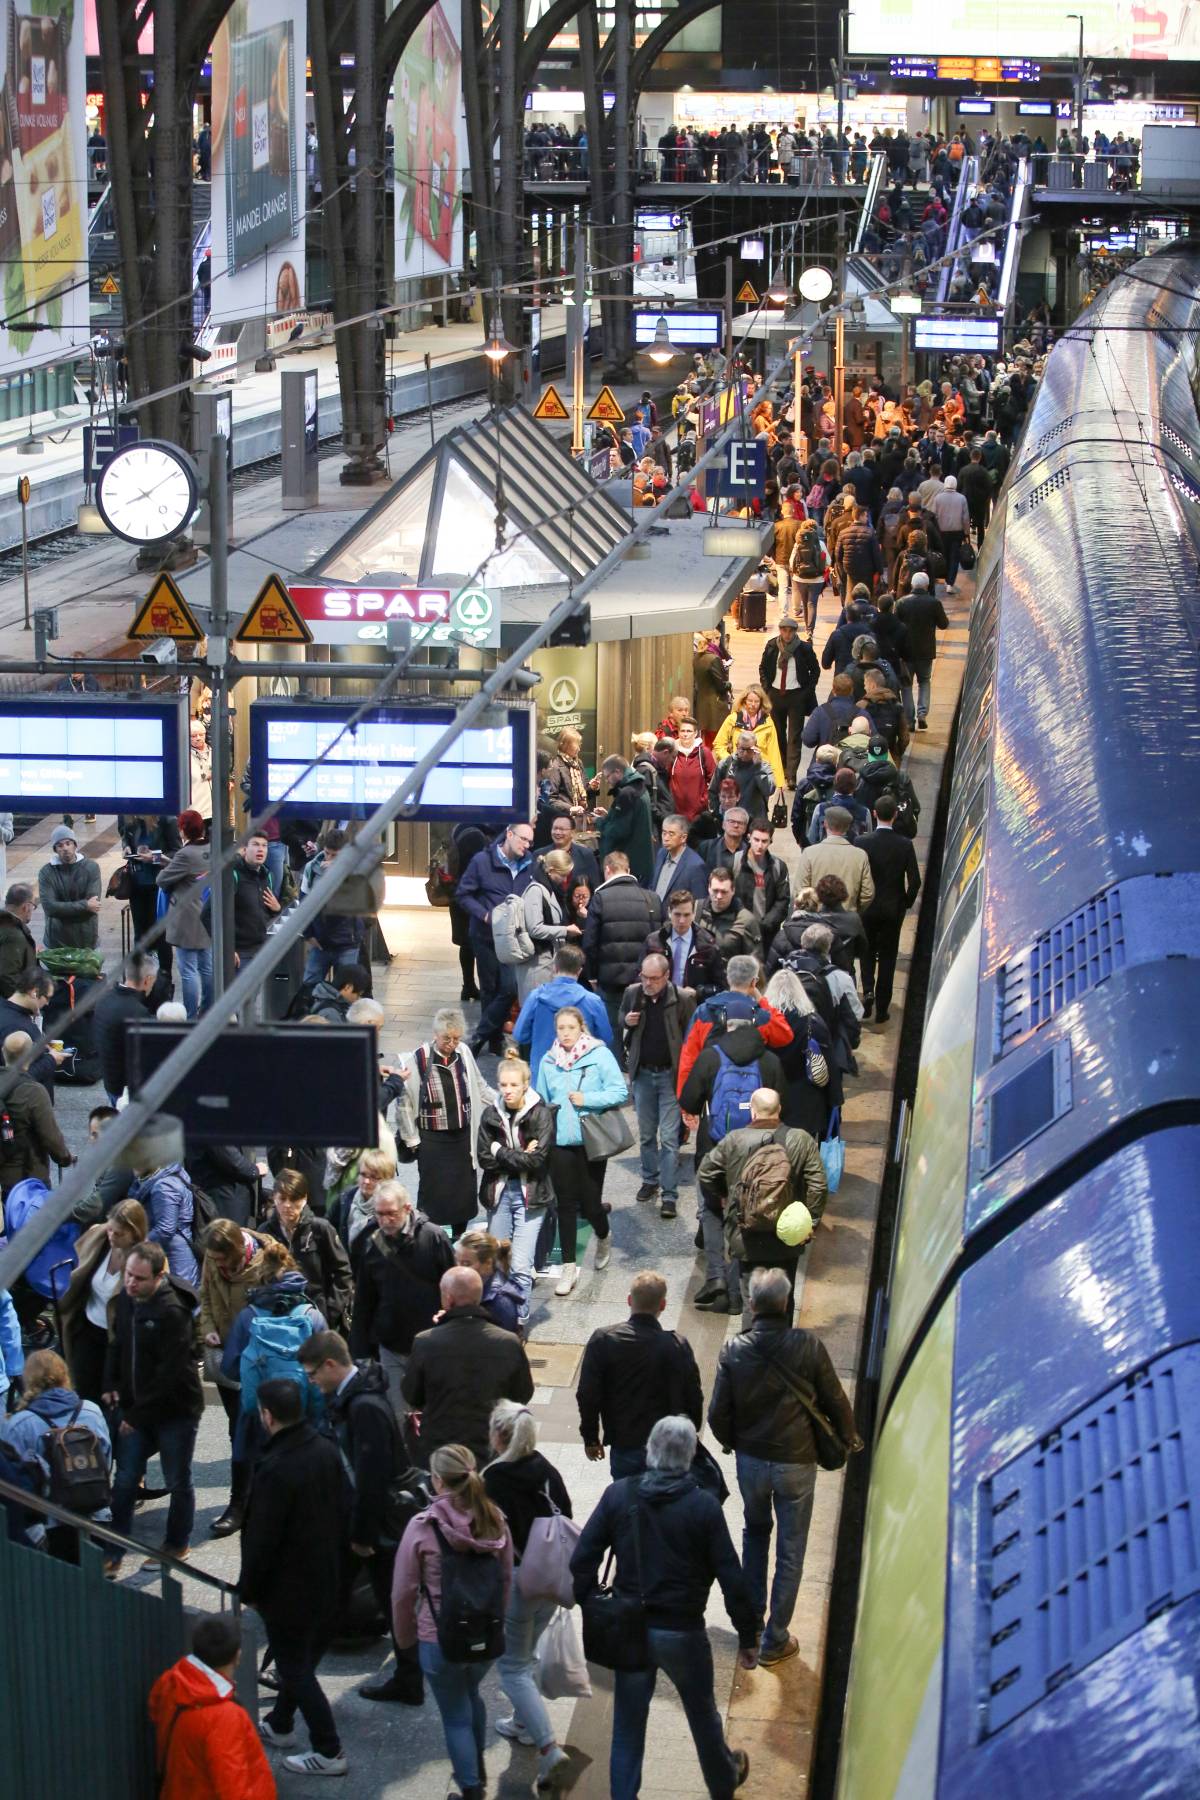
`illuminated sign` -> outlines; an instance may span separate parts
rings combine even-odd
[[[665,319],[669,340],[674,345],[697,348],[719,347],[723,341],[724,329],[723,313],[719,310],[680,309],[661,311],[655,307],[644,310],[638,309],[634,312],[635,344],[640,346],[653,342],[660,318]]]
[[[250,708],[251,812],[279,803],[279,817],[365,817],[395,793],[406,777],[433,748],[457,714],[454,706],[407,704],[368,709],[360,718],[354,704],[263,700]],[[465,817],[492,826],[513,818],[530,819],[533,809],[535,736],[529,707],[498,706],[504,722],[468,728],[425,778],[416,810],[405,815],[410,820],[453,820]]]
[[[46,813],[69,811],[178,813],[185,799],[182,788],[184,709],[182,700],[115,699],[73,694],[0,700],[0,804],[11,811]]]
[[[654,210],[648,210],[635,213],[635,226],[637,230],[647,232],[660,232],[664,233],[677,231],[682,223],[682,213]]]
[[[1074,62],[1079,54],[1078,21],[1052,7],[998,6],[991,0],[964,0],[956,7],[935,9],[924,0],[855,0],[848,14],[848,49],[851,56],[891,58],[897,43],[922,44],[941,53],[943,61],[1017,64],[1024,60]],[[1196,61],[1200,47],[1200,25],[1190,0],[1156,0],[1155,6],[1124,6],[1116,0],[1097,0],[1084,9],[1084,56],[1099,59]]]
[[[1017,108],[1018,116],[1025,117],[1032,117],[1053,116],[1055,111],[1055,102],[1048,101],[1035,101],[1019,102]]]
[[[957,112],[963,116],[970,115],[991,116],[994,112],[994,102],[987,100],[968,97],[958,98],[956,105]]]
[[[389,623],[411,623],[414,643],[432,645],[460,641],[480,649],[499,645],[500,608],[495,594],[475,586],[455,594],[451,589],[382,583],[370,585],[295,583],[288,586],[295,609],[308,625],[316,643],[386,643]]]
[[[997,318],[924,316],[914,319],[914,349],[919,350],[942,350],[975,353],[995,352],[999,349],[1000,322]]]
[[[937,59],[926,59],[902,57],[891,57],[890,62],[890,72],[893,78],[902,79],[932,80],[937,78]]]

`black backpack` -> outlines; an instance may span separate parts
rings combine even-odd
[[[90,1514],[111,1504],[111,1486],[107,1462],[100,1439],[91,1428],[78,1422],[84,1399],[79,1398],[70,1420],[61,1427],[50,1424],[40,1451],[49,1469],[48,1499],[55,1504],[80,1514]],[[45,1419],[34,1401],[29,1409]]]
[[[436,1625],[438,1646],[445,1660],[454,1663],[492,1662],[505,1648],[504,1622],[505,1614],[504,1582],[499,1556],[490,1550],[469,1551],[451,1548],[435,1519],[429,1520],[439,1545],[441,1564],[441,1608],[435,1608],[426,1585],[421,1588]]]

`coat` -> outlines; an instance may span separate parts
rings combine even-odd
[[[43,865],[38,876],[38,890],[45,921],[44,940],[46,948],[96,948],[98,941],[98,914],[87,906],[88,899],[101,897],[101,876],[98,864],[89,858],[79,857],[72,865],[65,865],[56,858]]]
[[[868,857],[875,890],[874,897],[865,915],[868,924],[899,921],[914,903],[920,890],[921,878],[915,850],[911,841],[891,828],[878,828],[861,838],[858,845]]]
[[[671,797],[675,810],[691,822],[707,809],[709,802],[709,787],[716,764],[713,752],[701,742],[686,751],[679,749],[672,765],[670,780]]]
[[[3,1101],[3,1108],[11,1122],[12,1142],[0,1143],[0,1192],[6,1195],[22,1180],[32,1178],[50,1186],[50,1161],[62,1168],[74,1160],[59,1128],[52,1103],[41,1083],[25,1072],[19,1076]]]
[[[459,881],[455,896],[457,905],[470,915],[472,934],[484,936],[490,945],[490,915],[495,906],[511,893],[523,894],[534,877],[534,864],[532,856],[525,857],[515,868],[498,853],[501,840],[497,840],[471,858]]]
[[[913,661],[933,661],[937,655],[937,631],[949,628],[949,621],[943,603],[929,591],[921,593],[911,592],[898,602],[895,611],[907,629]]]
[[[167,1273],[155,1293],[146,1300],[133,1301],[123,1289],[116,1297],[106,1358],[103,1392],[117,1392],[123,1420],[140,1429],[152,1429],[166,1420],[202,1417],[204,1402],[196,1361],[195,1326],[198,1303],[194,1291]]]
[[[638,1073],[645,1026],[645,998],[640,981],[629,985],[622,996],[618,1015],[622,1025],[627,1071],[631,1083]],[[672,1069],[677,1069],[683,1043],[696,1003],[695,996],[668,982],[664,994],[665,1015],[664,1022],[666,1037],[672,1060]],[[640,1014],[637,1025],[631,1028],[624,1024],[626,1015],[635,1011]]]
[[[496,1402],[503,1397],[527,1406],[535,1390],[526,1352],[518,1337],[493,1323],[480,1306],[453,1307],[440,1321],[416,1337],[402,1381],[402,1393],[410,1406],[421,1413],[419,1452],[424,1466],[434,1450],[448,1443],[462,1443],[472,1450],[480,1467],[489,1459],[489,1419]]]
[[[365,1357],[383,1347],[397,1355],[408,1355],[416,1335],[429,1327],[440,1306],[439,1284],[442,1274],[454,1264],[454,1250],[445,1232],[414,1211],[409,1232],[390,1240],[376,1228],[370,1232],[357,1271],[349,1346],[354,1357]]]
[[[489,1216],[499,1202],[501,1193],[508,1181],[516,1177],[520,1181],[527,1213],[543,1212],[555,1197],[548,1171],[549,1154],[556,1141],[555,1114],[531,1089],[517,1114],[510,1113],[502,1101],[485,1109],[478,1128],[478,1157],[481,1170],[480,1203]],[[536,1141],[536,1151],[526,1147]]]
[[[580,1111],[601,1111],[624,1104],[628,1096],[625,1079],[611,1050],[597,1043],[569,1068],[561,1068],[555,1060],[553,1047],[547,1052],[536,1072],[537,1091],[546,1102],[556,1110],[556,1142],[561,1147],[579,1146],[582,1142]],[[578,1109],[567,1097],[571,1091],[584,1094],[585,1105]]]
[[[129,1021],[144,1022],[151,1018],[146,998],[140,991],[121,983],[110,988],[100,997],[94,1012],[94,1039],[100,1058],[103,1083],[108,1093],[119,1097],[128,1085],[127,1068],[126,1026]]]
[[[793,666],[788,675],[787,694],[797,690],[804,695],[805,711],[810,710],[815,704],[815,693],[820,674],[820,668],[811,645],[798,636],[786,647],[777,636],[770,639],[764,649],[759,666],[759,681],[768,689],[775,688],[782,661],[790,661]]]
[[[211,939],[201,920],[203,891],[207,884],[210,849],[206,846],[190,843],[177,850],[165,867],[158,871],[157,886],[170,897],[165,932],[167,943],[177,948],[210,949]]]
[[[156,1767],[163,1770],[158,1800],[276,1800],[276,1784],[258,1732],[226,1679],[185,1655],[157,1678],[149,1694],[149,1713],[156,1737]]]
[[[740,902],[735,889],[732,905],[722,913],[716,912],[708,902],[697,913],[697,922],[715,938],[722,957],[727,965],[731,957],[738,955],[761,957],[763,950],[762,931],[757,918]]]
[[[753,729],[764,763],[770,768],[776,787],[781,789],[785,784],[785,775],[775,725],[769,714],[761,715],[754,726],[750,727],[742,713],[736,710],[729,713],[718,732],[713,745],[714,755],[719,759],[733,755],[737,747],[737,737],[743,730]]]
[[[589,1034],[611,1047],[612,1032],[605,1006],[599,996],[569,976],[557,975],[530,994],[522,1005],[513,1029],[513,1040],[535,1072],[543,1057],[555,1040],[555,1016],[563,1006],[575,1006],[583,1013]]]
[[[761,916],[755,911],[754,902],[758,884],[757,874],[750,862],[748,852],[739,851],[734,863],[735,900],[749,912],[759,925],[764,947],[769,947],[779,927],[790,911],[791,897],[787,867],[780,858],[768,852],[766,867],[763,872],[764,910]]]
[[[247,1304],[249,1293],[254,1283],[248,1276],[249,1262],[266,1241],[260,1233],[244,1228],[242,1234],[246,1258],[237,1274],[231,1279],[220,1270],[215,1254],[209,1252],[204,1255],[199,1289],[200,1305],[200,1330],[202,1337],[214,1332],[224,1346],[237,1318]]]
[[[130,1197],[138,1200],[145,1210],[149,1223],[146,1240],[159,1243],[166,1253],[171,1274],[194,1287],[199,1279],[199,1270],[193,1247],[194,1202],[191,1182],[182,1163],[170,1163],[135,1181],[130,1188]]]
[[[680,855],[672,876],[670,885],[663,895],[664,907],[671,892],[686,888],[699,903],[707,897],[707,883],[709,871],[702,858],[686,844]],[[656,855],[648,888],[657,893],[660,875],[668,856],[666,848],[661,846]]]
[[[336,1443],[303,1420],[276,1432],[254,1468],[241,1535],[241,1570],[237,1586],[241,1599],[261,1612],[269,1633],[314,1630],[320,1636],[332,1626],[341,1600],[352,1500],[349,1481]]]
[[[723,1448],[772,1462],[810,1465],[818,1460],[810,1415],[783,1380],[770,1374],[768,1364],[775,1363],[814,1388],[818,1406],[847,1445],[858,1436],[853,1411],[835,1372],[827,1350],[814,1333],[792,1327],[781,1317],[756,1318],[750,1328],[726,1343],[720,1354],[708,1414],[710,1429]]]
[[[259,1225],[264,1235],[286,1245],[304,1276],[309,1297],[325,1316],[331,1329],[341,1331],[345,1328],[352,1292],[352,1280],[348,1255],[330,1219],[319,1217],[305,1204],[289,1245],[277,1215],[273,1209]]]
[[[656,1316],[634,1313],[624,1322],[594,1330],[583,1353],[577,1387],[581,1437],[585,1445],[602,1443],[621,1449],[643,1449],[654,1426],[661,1418],[679,1414],[688,1417],[699,1431],[702,1420],[703,1397],[699,1369],[689,1341],[678,1332],[665,1330]]]
[[[807,887],[816,888],[818,881],[826,874],[836,875],[846,885],[848,892],[847,906],[860,913],[866,910],[874,896],[874,885],[867,857],[861,849],[841,839],[827,836],[821,843],[807,848],[802,852],[797,869],[795,885],[797,890]]]
[[[726,986],[725,962],[713,933],[693,923],[691,945],[683,972],[682,987],[690,991],[698,1003]],[[663,954],[672,963],[671,942],[672,928],[669,922],[646,937],[642,955]]]
[[[647,880],[652,866],[654,845],[650,802],[643,777],[632,768],[624,774],[610,791],[607,811],[600,823],[598,850],[601,864],[610,852],[623,851],[629,858],[631,872],[639,882]]]
[[[472,1531],[470,1513],[456,1504],[453,1495],[444,1492],[424,1511],[416,1515],[407,1526],[394,1563],[392,1589],[392,1621],[396,1644],[402,1649],[409,1649],[418,1642],[437,1644],[436,1612],[441,1600],[441,1548],[434,1523],[452,1550],[477,1554],[491,1551],[500,1561],[506,1610],[511,1584],[514,1546],[507,1524],[498,1538],[477,1538]]]
[[[827,1200],[827,1181],[816,1140],[807,1131],[783,1126],[772,1129],[753,1124],[730,1130],[706,1151],[697,1167],[697,1187],[708,1210],[730,1215],[742,1174],[752,1155],[767,1142],[776,1141],[783,1146],[792,1171],[791,1198],[805,1203],[815,1223],[822,1216]],[[742,1260],[749,1265],[782,1266],[796,1261],[801,1251],[784,1245],[773,1231],[750,1232],[739,1225],[735,1228],[742,1241]]]
[[[738,792],[738,802],[754,820],[767,815],[772,795],[777,789],[772,772],[767,760],[743,762],[735,753],[723,758],[716,767],[709,790],[710,809],[715,815],[720,813],[720,792],[722,783],[727,780],[735,781]]]
[[[693,691],[694,713],[702,732],[706,734],[717,732],[730,706],[732,694],[725,663],[715,650],[707,648],[695,652],[693,660]]]
[[[591,900],[580,945],[585,957],[588,976],[604,987],[622,989],[639,973],[643,944],[647,933],[660,925],[663,909],[656,895],[643,886],[630,873],[612,876],[602,883]]]
[[[394,1542],[386,1523],[389,1487],[405,1470],[408,1462],[388,1396],[386,1378],[377,1362],[360,1362],[347,1384],[327,1400],[327,1421],[353,1479],[353,1504],[349,1541],[355,1545],[376,1547],[382,1542]]]
[[[107,1258],[110,1249],[105,1223],[91,1225],[81,1236],[76,1245],[77,1261],[64,1290],[60,1295],[58,1309],[64,1357],[70,1365],[75,1328],[84,1315],[93,1275],[101,1262]],[[121,1290],[117,1289],[108,1302],[107,1311],[110,1333],[117,1298]]]
[[[18,976],[35,965],[37,961],[36,943],[32,933],[24,921],[8,910],[0,910],[0,996],[7,998],[15,991]]]

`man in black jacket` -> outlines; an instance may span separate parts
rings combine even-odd
[[[36,943],[29,926],[36,904],[36,890],[27,885],[18,883],[9,887],[5,896],[4,910],[0,911],[0,996],[7,997],[13,993],[19,982],[37,963]]]
[[[402,1393],[412,1409],[420,1414],[419,1456],[425,1468],[433,1451],[448,1443],[462,1443],[472,1450],[480,1466],[489,1459],[489,1420],[495,1403],[503,1397],[526,1405],[533,1396],[533,1381],[523,1344],[515,1334],[494,1324],[482,1307],[482,1281],[476,1269],[457,1267],[448,1270],[439,1284],[443,1315],[432,1327],[416,1336],[402,1382]]]
[[[703,1398],[699,1370],[690,1344],[681,1334],[664,1330],[659,1320],[667,1305],[667,1281],[655,1271],[643,1271],[634,1276],[628,1296],[630,1316],[626,1322],[594,1331],[584,1351],[577,1386],[580,1428],[588,1460],[601,1461],[608,1449],[612,1481],[640,1474],[646,1467],[646,1444],[657,1421],[675,1413],[685,1415],[699,1431],[703,1416]]]
[[[660,1215],[668,1220],[677,1216],[681,1118],[677,1094],[677,1076],[683,1043],[696,1004],[695,997],[677,987],[670,979],[670,964],[665,955],[652,953],[643,958],[640,980],[627,988],[620,1002],[628,1073],[639,1125],[641,1184],[636,1197],[642,1203],[661,1196]]]
[[[791,1327],[788,1277],[783,1269],[758,1268],[748,1283],[753,1324],[722,1349],[708,1415],[710,1427],[724,1450],[736,1452],[738,1482],[744,1505],[742,1566],[756,1609],[766,1616],[758,1659],[765,1665],[780,1662],[798,1653],[798,1641],[789,1631],[802,1576],[817,1473],[816,1448],[810,1414],[799,1395],[806,1390],[849,1450],[862,1448],[852,1410],[823,1345],[811,1332]],[[767,1610],[767,1574],[773,1512],[778,1524],[775,1569]]]
[[[912,590],[896,606],[896,615],[907,629],[911,651],[910,667],[917,684],[916,721],[918,729],[927,729],[927,715],[930,702],[933,665],[937,655],[937,632],[949,628],[949,621],[942,602],[931,593],[929,575],[922,570],[912,576]]]
[[[787,867],[781,859],[771,853],[772,829],[766,822],[761,820],[751,825],[745,851],[736,859],[734,865],[735,897],[738,903],[751,914],[759,926],[763,955],[768,954],[779,928],[791,910],[791,893]]]
[[[326,1398],[326,1424],[333,1433],[353,1487],[353,1503],[349,1532],[353,1568],[365,1567],[380,1611],[391,1621],[392,1573],[400,1532],[397,1484],[407,1464],[397,1423],[388,1398],[386,1380],[377,1362],[354,1362],[344,1339],[335,1331],[313,1333],[300,1348],[299,1361],[311,1381]],[[357,1692],[367,1699],[419,1705],[423,1702],[423,1680],[415,1646],[401,1651],[392,1637],[396,1666],[358,1686]]]
[[[407,1191],[399,1181],[386,1181],[377,1188],[372,1206],[376,1223],[358,1265],[352,1313],[350,1347],[356,1358],[377,1354],[387,1382],[389,1398],[401,1427],[409,1410],[401,1389],[416,1334],[427,1330],[439,1308],[439,1281],[454,1264],[454,1250],[445,1232],[424,1218],[416,1209]]]
[[[667,959],[674,985],[693,994],[697,1003],[724,988],[726,979],[725,963],[713,934],[695,923],[696,903],[691,892],[680,889],[668,896],[668,923],[648,935],[643,946],[644,955],[663,954]]]
[[[237,861],[219,877],[224,910],[226,947],[232,946],[234,967],[238,967],[264,944],[270,918],[280,912],[280,903],[270,885],[267,867],[268,841],[264,833],[252,832],[240,847]],[[210,927],[211,897],[202,910],[202,921],[206,929]]]
[[[884,791],[875,802],[876,829],[857,840],[868,857],[876,894],[862,917],[870,949],[863,963],[865,974],[864,1011],[876,1006],[876,1023],[888,1021],[901,928],[905,914],[914,903],[921,887],[921,877],[913,843],[893,829],[898,800],[891,790]]]
[[[810,644],[800,637],[798,621],[786,615],[780,621],[777,635],[766,643],[759,665],[759,678],[768,694],[782,758],[785,764],[787,785],[794,787],[800,758],[802,730],[806,716],[816,706],[816,689],[820,674],[818,662]]]
[[[258,1727],[267,1745],[282,1748],[295,1743],[294,1720],[299,1710],[309,1730],[312,1750],[284,1758],[283,1767],[293,1773],[332,1777],[346,1774],[347,1766],[330,1705],[317,1680],[317,1668],[332,1636],[344,1585],[350,1511],[349,1482],[336,1444],[305,1421],[303,1399],[297,1382],[271,1378],[258,1389],[259,1416],[270,1441],[254,1470],[241,1538],[240,1598],[260,1611],[280,1682],[275,1702]]]
[[[762,1614],[753,1604],[716,1495],[700,1488],[691,1472],[698,1434],[689,1419],[669,1415],[654,1425],[647,1446],[647,1474],[611,1483],[584,1528],[571,1560],[576,1600],[582,1605],[596,1590],[601,1566],[611,1546],[616,1558],[615,1588],[623,1597],[643,1599],[647,1629],[648,1667],[635,1671],[617,1670],[610,1770],[610,1792],[624,1796],[639,1793],[647,1719],[659,1669],[669,1677],[682,1699],[709,1795],[730,1795],[748,1779],[749,1759],[745,1751],[729,1748],[714,1698],[712,1650],[704,1620],[711,1583],[717,1580],[739,1641],[739,1665],[754,1668]]]
[[[722,956],[727,963],[731,957],[749,955],[761,957],[763,942],[762,930],[757,918],[738,900],[732,871],[719,866],[710,873],[708,886],[709,900],[700,910],[699,923],[714,936]]]
[[[581,942],[589,978],[599,986],[612,1029],[615,1054],[621,1056],[620,1002],[625,989],[638,977],[645,938],[661,924],[663,907],[656,894],[640,886],[630,869],[629,858],[622,852],[611,852],[604,860],[605,879],[591,898]]]
[[[126,1025],[131,1021],[145,1021],[150,1017],[147,1002],[158,976],[159,962],[155,953],[135,952],[124,962],[123,981],[102,994],[95,1008],[94,1039],[101,1061],[102,1078],[110,1104],[115,1106],[128,1085],[127,1074]]]
[[[194,1292],[168,1275],[165,1251],[158,1243],[142,1242],[129,1251],[124,1268],[123,1291],[117,1296],[106,1359],[103,1400],[110,1414],[120,1409],[120,1429],[114,1434],[113,1529],[128,1537],[138,1489],[151,1456],[157,1451],[170,1500],[162,1551],[182,1560],[187,1557],[195,1510],[192,1459],[203,1399],[196,1359],[195,1316],[198,1302]],[[106,1573],[116,1575],[122,1559],[117,1553],[106,1560]]]

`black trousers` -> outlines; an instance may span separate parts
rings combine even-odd
[[[71,1330],[70,1372],[73,1387],[80,1397],[99,1404],[101,1400],[108,1334],[89,1320],[82,1312]]]
[[[777,734],[788,785],[794,788],[802,749],[801,735],[807,711],[804,692],[798,689],[781,690],[771,689],[769,695],[772,715]]]
[[[377,1545],[374,1556],[363,1559],[352,1556],[351,1580],[359,1566],[364,1566],[377,1604],[387,1619],[395,1658],[397,1678],[411,1690],[412,1704],[421,1704],[424,1692],[424,1682],[416,1645],[403,1650],[396,1644],[392,1622],[393,1617],[391,1599],[393,1571],[398,1545]]]
[[[313,1750],[327,1758],[340,1755],[340,1741],[330,1704],[319,1683],[316,1672],[329,1641],[330,1629],[327,1622],[314,1622],[299,1628],[283,1628],[267,1617],[265,1621],[279,1684],[278,1693],[267,1717],[272,1727],[284,1734],[291,1732],[297,1710],[301,1713],[309,1732]]]
[[[873,974],[873,986],[877,1018],[887,1013],[891,1004],[902,922],[902,918],[883,920],[872,920],[869,916],[864,920],[870,951],[869,967]]]
[[[609,1236],[609,1224],[601,1199],[606,1167],[605,1160],[590,1161],[581,1146],[556,1146],[550,1153],[550,1173],[557,1198],[559,1239],[564,1264],[577,1261],[577,1228],[578,1216],[581,1211],[599,1240]]]

